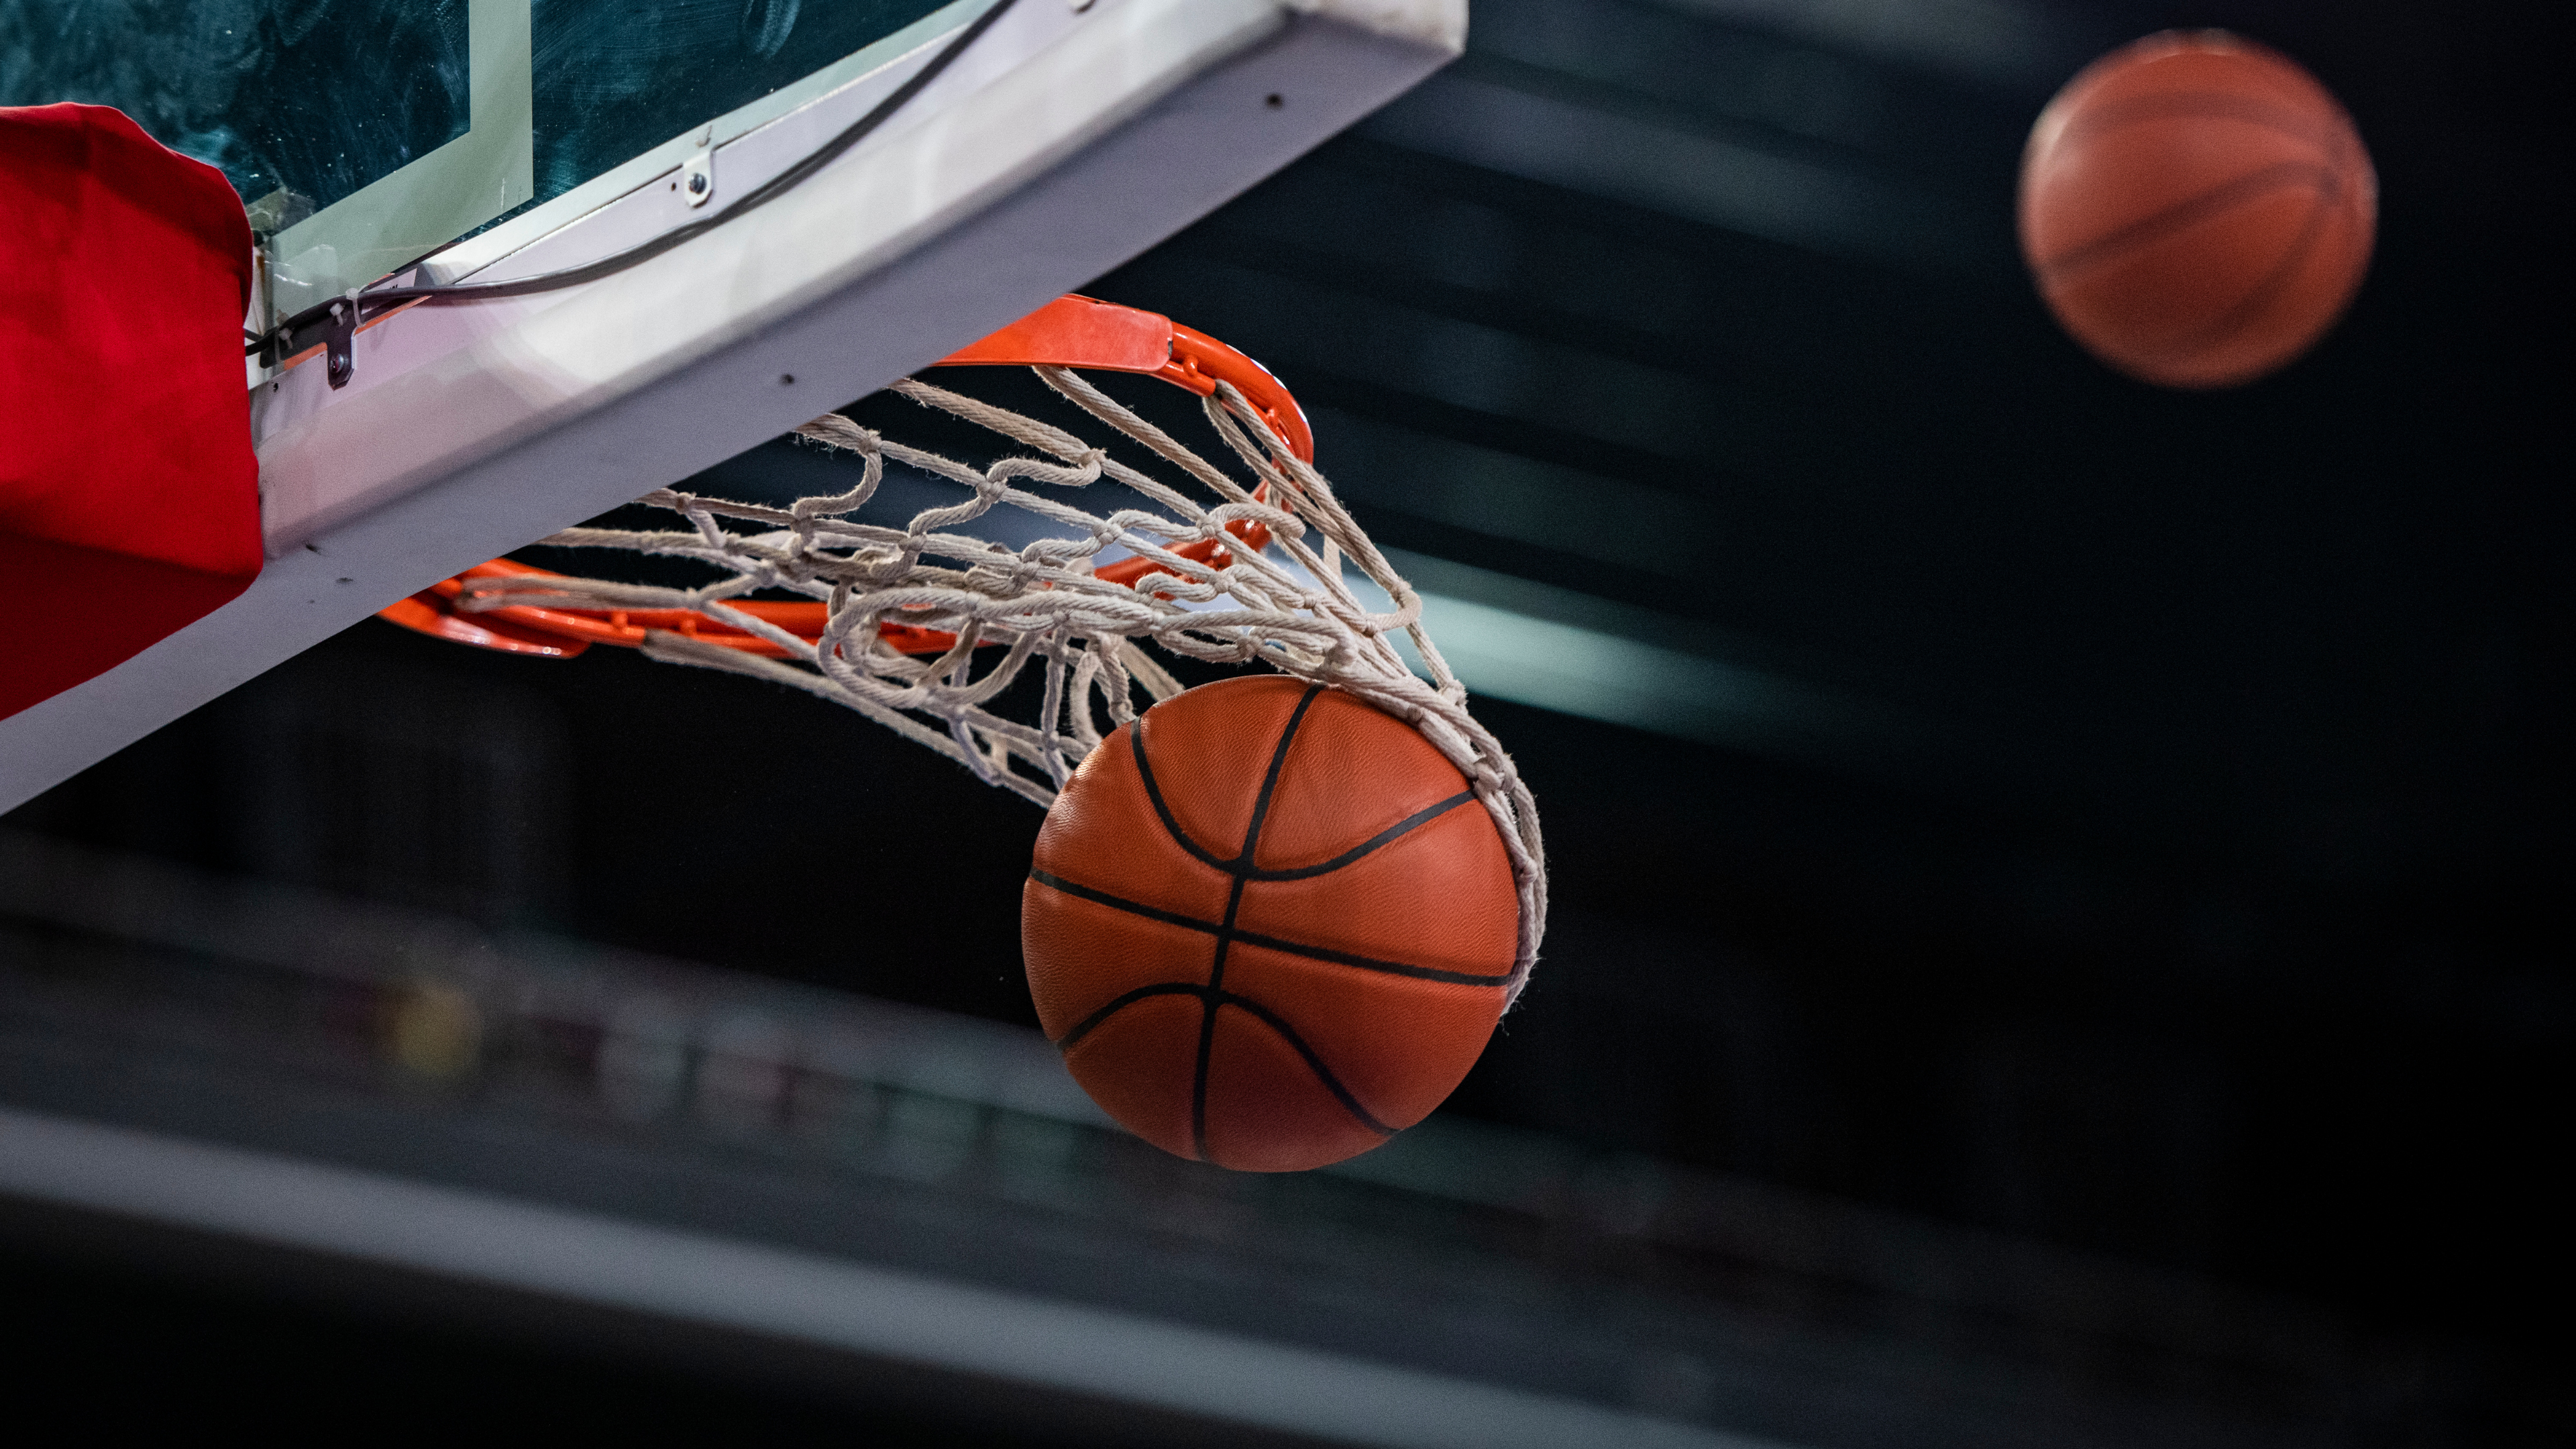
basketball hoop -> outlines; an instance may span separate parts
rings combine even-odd
[[[504,559],[478,566],[384,610],[383,618],[436,637],[502,650],[568,658],[598,642],[790,685],[851,708],[1044,807],[1110,729],[1182,688],[1141,644],[1208,662],[1256,663],[1347,692],[1410,724],[1461,772],[1496,824],[1510,858],[1522,916],[1511,994],[1524,983],[1544,928],[1546,886],[1536,805],[1498,741],[1467,711],[1465,691],[1420,623],[1421,601],[1354,521],[1314,463],[1313,434],[1288,389],[1241,352],[1154,314],[1069,295],[941,361],[940,367],[1025,365],[1066,402],[1186,477],[1176,485],[1053,424],[912,378],[890,391],[993,433],[1017,449],[978,469],[828,414],[797,429],[798,436],[860,460],[861,477],[850,491],[772,507],[659,489],[637,502],[673,511],[684,526],[666,532],[577,527],[539,541],[551,547],[616,550],[703,564],[722,577],[694,589],[567,575]],[[1084,370],[1154,375],[1199,395],[1207,421],[1250,479],[1239,479],[1100,391]],[[919,511],[901,527],[860,519],[891,463],[966,490],[958,504]],[[1006,507],[1033,515],[1056,531],[1018,549],[952,530]],[[1149,506],[1087,513],[1061,496],[1106,479]],[[1350,569],[1383,591],[1393,608],[1379,612],[1352,590]],[[1032,662],[1042,664],[1042,690],[1011,690]],[[1408,637],[1424,672],[1410,669],[1392,640]]]
[[[1292,395],[1255,361],[1219,341],[1152,313],[1069,295],[944,359],[936,366],[1019,366],[1118,371],[1154,375],[1207,398],[1223,383],[1234,385],[1303,461],[1313,462],[1312,432]],[[562,577],[534,566],[499,558],[380,611],[380,617],[434,637],[510,652],[572,658],[594,642],[640,648],[651,631],[666,630],[765,657],[786,657],[786,651],[765,636],[733,628],[703,611],[688,609],[607,610],[484,604],[469,618],[456,605],[475,579]],[[827,618],[826,604],[745,600],[736,606],[811,643],[819,639]],[[954,644],[952,634],[887,620],[879,628],[888,644],[906,654],[941,654]],[[1151,563],[1139,555],[1095,569],[1098,578],[1131,586]],[[1223,568],[1230,559],[1216,540],[1198,540],[1174,550],[1182,556]],[[1255,550],[1268,545],[1268,530],[1258,522],[1237,522],[1228,530]],[[1267,482],[1253,489],[1255,498],[1265,497]]]

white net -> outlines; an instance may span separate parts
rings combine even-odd
[[[676,632],[654,631],[643,647],[650,657],[773,679],[849,707],[1043,807],[1105,734],[1182,687],[1142,644],[1205,661],[1260,664],[1353,694],[1410,723],[1463,772],[1498,826],[1516,878],[1521,916],[1515,998],[1535,959],[1547,911],[1544,860],[1536,804],[1501,745],[1467,710],[1465,691],[1420,623],[1421,601],[1353,520],[1324,477],[1296,455],[1230,383],[1205,401],[1205,416],[1253,481],[1240,481],[1066,368],[1033,369],[1056,394],[1188,476],[1173,485],[1050,423],[912,379],[892,391],[992,432],[1025,450],[978,469],[828,414],[798,429],[801,437],[857,457],[863,466],[855,488],[778,507],[660,490],[638,501],[674,511],[687,526],[665,532],[576,527],[542,541],[557,547],[618,550],[709,565],[719,577],[693,589],[552,574],[468,579],[457,606],[469,613],[510,606],[695,611],[774,644],[786,657],[766,658]],[[890,461],[966,490],[957,502],[917,511],[901,526],[862,520]],[[827,624],[812,642],[729,603],[782,592],[825,602]],[[1017,548],[964,530],[1003,508],[1043,519],[1047,535]],[[883,623],[954,632],[954,646],[929,657],[898,652],[879,632]],[[1096,515],[1066,500],[1106,477],[1136,504]],[[1094,575],[1105,554],[1141,557],[1147,573],[1127,584]],[[1393,606],[1373,609],[1347,579],[1355,570]],[[1240,536],[1252,524],[1267,529],[1271,545],[1255,551]],[[1178,552],[1196,543],[1224,548],[1211,563]],[[1408,637],[1423,673],[1414,672],[1392,640]],[[1039,687],[1016,687],[1035,664]]]

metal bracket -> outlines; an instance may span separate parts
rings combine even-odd
[[[354,375],[353,345],[360,309],[353,298],[335,298],[316,310],[320,314],[300,323],[290,318],[264,339],[257,355],[262,367],[275,369],[319,347],[324,351],[328,383],[334,390],[345,387]]]
[[[687,205],[692,208],[701,208],[714,198],[716,188],[712,148],[696,151],[681,166],[679,185]]]
[[[345,387],[354,375],[353,342],[359,308],[353,300],[337,299],[329,304],[324,336],[327,376],[330,387],[335,390]]]

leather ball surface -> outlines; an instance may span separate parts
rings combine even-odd
[[[2154,35],[2105,56],[2076,76],[2040,114],[2024,154],[2019,217],[2022,248],[2048,306],[2077,341],[2109,365],[2148,382],[2183,388],[2229,387],[2256,379],[2295,360],[2332,326],[2358,288],[2373,249],[2377,195],[2374,170],[2351,121],[2335,98],[2296,62],[2224,31],[2190,31]]]
[[[1462,774],[1411,726],[1344,692],[1275,675],[1235,678],[1180,693],[1113,733],[1080,766],[1046,817],[1024,893],[1022,944],[1040,1022],[1090,1096],[1130,1131],[1171,1152],[1240,1170],[1301,1170],[1353,1157],[1418,1121],[1448,1096],[1480,1054],[1505,1004],[1520,929],[1516,888],[1499,829]]]

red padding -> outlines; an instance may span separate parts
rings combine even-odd
[[[114,108],[67,104],[0,110],[0,413],[0,583],[19,603],[17,624],[0,638],[0,718],[109,669],[241,593],[262,566],[256,464],[251,444],[240,332],[251,289],[252,240],[241,203],[219,171],[165,149]]]

